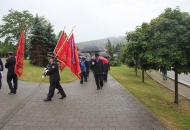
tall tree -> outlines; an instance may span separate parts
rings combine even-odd
[[[45,66],[47,60],[46,59],[46,53],[47,53],[45,49],[45,43],[49,42],[48,41],[45,34],[45,28],[40,21],[38,16],[37,14],[34,20],[33,26],[31,30],[31,34],[30,41],[29,46],[30,44],[29,49],[30,63],[34,65],[41,66]]]
[[[53,52],[54,49],[56,45],[57,41],[56,40],[56,36],[53,29],[53,26],[49,23],[46,27],[45,32],[45,36],[47,40],[46,44],[45,45],[45,50],[48,52]]]
[[[108,38],[108,43],[106,45],[107,52],[111,57],[112,59],[113,55],[113,50],[110,40]]]
[[[190,62],[190,17],[189,13],[183,12],[180,11],[179,6],[175,9],[167,8],[164,13],[161,14],[158,18],[151,21],[150,26],[151,30],[153,34],[153,39],[151,43],[152,47],[152,48],[156,54],[159,60],[158,60],[157,64],[160,69],[169,70],[173,69],[175,73],[175,98],[174,102],[178,104],[178,74],[190,72],[190,66],[189,68]]]
[[[0,37],[5,37],[5,42],[6,44],[10,43],[15,45],[16,44],[17,44],[20,33],[22,29],[22,25],[24,27],[25,31],[26,43],[28,40],[28,35],[32,26],[33,20],[34,20],[33,15],[26,10],[25,10],[21,12],[11,9],[10,9],[8,14],[3,16],[2,20],[4,23],[4,25],[0,25]]]

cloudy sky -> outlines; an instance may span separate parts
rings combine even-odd
[[[54,24],[54,30],[56,34],[60,31],[66,26],[66,32],[69,33],[73,26],[76,24],[76,29],[74,30],[75,40],[77,43],[79,42],[99,39],[103,38],[112,37],[125,36],[125,32],[134,30],[136,26],[141,24],[143,22],[150,22],[151,19],[155,18],[164,11],[167,7],[174,8],[179,6],[181,10],[186,12],[190,12],[190,0],[0,0],[0,25],[3,24],[2,19],[3,15],[7,15],[9,10],[11,9],[19,11],[27,10],[35,16],[37,13],[39,16],[43,16],[50,21],[53,26]]]

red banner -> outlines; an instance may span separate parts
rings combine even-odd
[[[60,70],[62,71],[66,66],[66,65],[63,61],[63,57],[62,59],[60,54],[63,49],[62,45],[64,44],[65,40],[66,40],[64,31],[62,31],[62,33],[56,46],[54,50],[54,53],[56,56],[60,56],[58,57],[57,57],[60,63]]]
[[[19,40],[18,44],[17,44],[16,59],[16,63],[14,69],[15,73],[19,76],[21,76],[23,71],[24,63],[24,51],[25,43],[24,39],[25,41],[24,36],[24,30],[22,30]]]
[[[67,43],[68,47],[67,55],[67,59],[66,63],[67,65],[76,76],[80,79],[80,72],[81,74],[80,64],[79,60],[78,53],[75,41],[74,40],[74,35],[72,34]]]

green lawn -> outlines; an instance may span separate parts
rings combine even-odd
[[[112,76],[122,85],[135,97],[143,104],[164,124],[170,129],[175,130],[190,130],[190,101],[180,96],[179,97],[179,105],[178,105],[172,102],[174,102],[174,92],[172,92],[156,82],[150,78],[145,74],[145,83],[142,83],[141,72],[141,70],[138,70],[138,76],[135,76],[134,68],[129,68],[125,66],[122,66],[118,67],[111,67],[111,71],[108,73]]]
[[[24,63],[24,68],[23,73],[21,77],[19,77],[19,80],[34,82],[40,82],[42,78],[42,74],[44,73],[44,68],[42,67],[32,66],[34,65],[29,64],[29,60],[25,60]],[[67,66],[62,72],[60,70],[60,74],[61,80],[60,82],[63,83],[72,82],[76,80],[77,78],[70,70]],[[43,83],[48,83],[49,81],[49,76],[46,76],[43,81]]]

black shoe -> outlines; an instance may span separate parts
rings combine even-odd
[[[47,99],[49,98],[43,100],[46,102],[47,101],[51,101],[51,99]]]
[[[7,94],[11,95],[14,94],[12,93],[14,92],[11,92]]]
[[[61,97],[58,99],[62,99],[66,97],[66,95]]]

